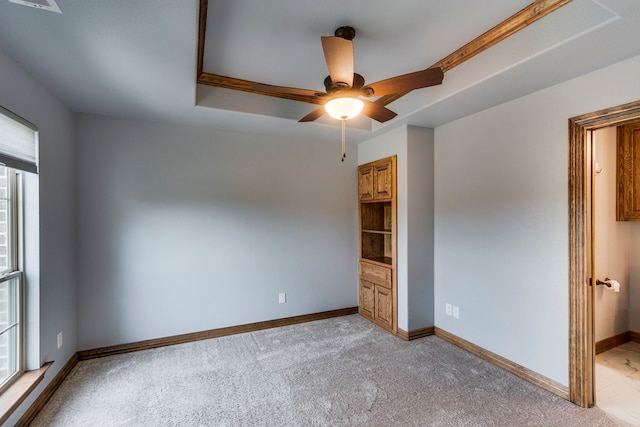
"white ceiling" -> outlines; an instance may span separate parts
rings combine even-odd
[[[340,134],[333,121],[325,118],[310,124],[296,121],[316,107],[309,104],[195,84],[199,0],[57,0],[63,14],[39,10],[0,0],[0,47],[19,62],[74,111],[173,122],[310,139],[337,139]],[[354,40],[356,71],[369,82],[424,69],[528,5],[532,0],[479,1],[475,0],[347,0],[304,2],[297,0],[209,0],[203,71],[262,83],[321,90],[327,73],[319,37],[332,34],[337,27],[350,24],[358,32]],[[383,125],[363,117],[351,122],[348,139],[355,143],[402,124],[433,127],[619,61],[640,54],[640,0],[575,0],[506,40],[446,73],[442,86],[418,90],[387,106],[399,116]]]

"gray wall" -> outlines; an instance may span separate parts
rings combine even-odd
[[[558,382],[568,386],[568,118],[640,99],[640,56],[623,62],[442,126],[435,128],[435,320],[437,326]],[[445,315],[445,302],[459,305],[460,319]]]
[[[225,132],[215,130],[80,114],[77,119],[78,154],[79,266],[78,320],[80,350],[341,308],[357,306],[357,204],[356,155],[349,156],[343,164],[339,159],[339,145],[334,141],[322,143]],[[278,305],[278,292],[287,292],[287,303]]]
[[[434,326],[434,194],[434,133],[432,129],[409,126],[407,130],[407,181],[408,207],[407,211],[408,233],[408,248],[407,252],[408,262],[408,330],[412,331],[417,329]]]
[[[36,324],[29,325],[31,332],[39,333],[39,337],[31,335],[28,339],[37,344],[35,357],[29,357],[41,363],[52,360],[56,362],[48,371],[44,380],[6,423],[12,426],[76,350],[76,240],[75,157],[74,116],[67,108],[25,70],[4,52],[0,50],[0,104],[38,126],[40,142],[39,153],[40,170],[39,181],[39,265],[31,266],[33,274],[27,286],[32,286],[37,279],[40,283],[38,295],[28,294],[27,298],[34,303],[27,314]],[[56,334],[63,331],[64,342],[61,350],[57,349]],[[29,259],[38,260],[38,253]],[[33,184],[35,180],[29,180],[29,184]],[[30,347],[33,352],[35,344]]]

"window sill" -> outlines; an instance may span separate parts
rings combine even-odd
[[[43,379],[46,371],[54,362],[47,362],[39,369],[24,372],[21,376],[0,395],[0,426],[4,423],[26,398]]]

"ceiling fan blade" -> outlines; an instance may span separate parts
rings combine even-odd
[[[294,88],[278,86],[271,85],[260,83],[254,83],[251,85],[251,89],[262,92],[275,93],[283,93],[296,95],[309,96],[322,96],[327,95],[323,92],[305,89]]]
[[[339,37],[333,36],[329,37],[325,36],[321,38],[326,63],[332,82],[337,83],[341,82],[347,84],[349,88],[353,85],[354,63],[354,53],[352,41]]]
[[[301,119],[300,118],[299,122],[308,122],[313,121],[321,117],[321,116],[325,114],[325,110],[323,106],[317,108],[310,113],[305,116]]]
[[[364,87],[364,89],[369,88],[373,90],[373,96],[377,96],[408,92],[413,90],[441,84],[443,80],[444,74],[441,68],[437,67],[423,70],[394,77],[373,83]]]
[[[397,116],[397,113],[394,112],[381,105],[371,101],[363,99],[360,100],[364,103],[364,106],[362,112],[365,115],[379,122],[385,122]]]

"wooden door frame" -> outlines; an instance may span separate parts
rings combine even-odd
[[[591,238],[589,182],[591,171],[590,157],[592,148],[587,137],[588,132],[606,127],[623,125],[640,119],[640,101],[634,102],[586,114],[569,119],[569,279],[569,397],[571,402],[583,407],[592,406],[592,401],[594,381],[593,376],[593,362],[594,340],[590,323],[592,298],[590,283],[592,263],[588,259],[591,248]]]

